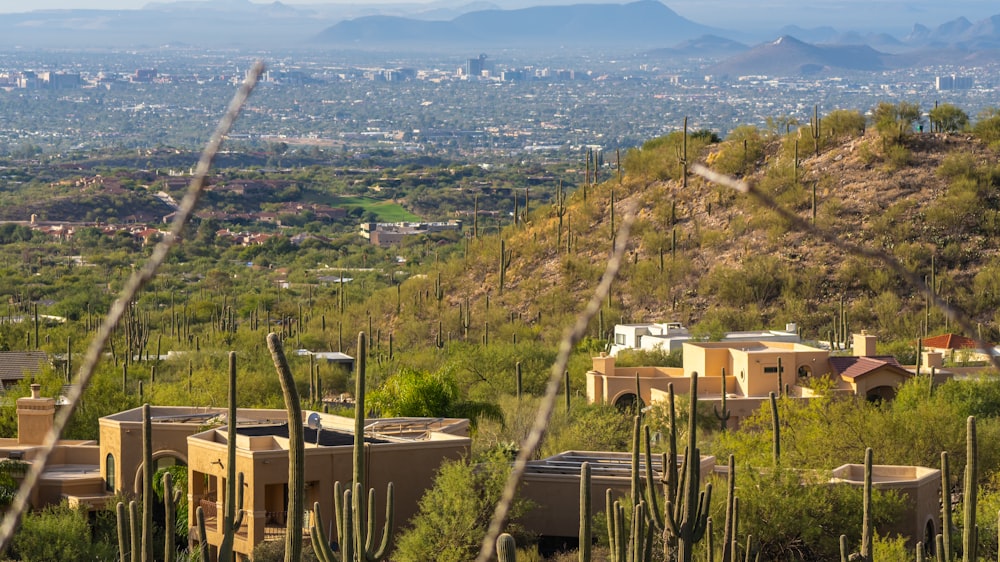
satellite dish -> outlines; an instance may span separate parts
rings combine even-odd
[[[321,418],[319,414],[314,412],[309,415],[307,419],[307,426],[311,429],[316,430],[320,430],[322,427]]]

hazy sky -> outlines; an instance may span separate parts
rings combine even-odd
[[[806,26],[830,25],[839,28],[849,27],[862,29],[880,27],[909,28],[914,22],[932,26],[963,16],[975,21],[1000,13],[1000,4],[994,0],[951,0],[944,2],[937,0],[758,0],[748,3],[743,0],[664,0],[665,4],[683,16],[707,25],[738,27],[744,25],[775,23],[779,25],[794,23]],[[0,0],[0,13],[21,12],[44,9],[140,9],[151,0]],[[281,0],[288,5],[329,4],[439,4],[460,5],[474,0]],[[518,8],[530,5],[545,5],[596,2],[618,3],[630,0],[486,0],[492,4],[505,8]],[[266,4],[274,0],[250,0],[255,3]],[[218,3],[244,0],[209,0]],[[175,0],[152,0],[160,4]]]

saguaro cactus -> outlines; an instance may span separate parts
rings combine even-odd
[[[499,267],[499,281],[498,286],[499,292],[502,296],[505,285],[507,270],[511,262],[513,250],[511,249],[507,249],[505,241],[501,239],[500,244]]]
[[[580,470],[580,492],[579,529],[579,562],[591,562],[592,538],[591,513],[592,506],[591,489],[591,468],[589,462],[582,462]]]
[[[384,559],[392,548],[394,516],[393,508],[394,502],[393,483],[387,485],[385,522],[378,545],[375,541],[375,491],[366,487],[364,448],[366,354],[367,340],[363,331],[358,337],[356,366],[355,423],[353,461],[353,484],[343,495],[343,504],[338,503],[341,496],[342,485],[337,481],[334,488],[338,535],[342,555],[338,558],[323,535],[322,518],[318,503],[314,504],[314,521],[318,523],[310,529],[313,539],[313,547],[322,562],[373,562]]]
[[[951,535],[952,519],[951,487],[948,453],[942,450],[941,455],[941,499],[942,521],[941,533],[942,547],[937,550],[942,562],[951,562],[952,558],[952,539]]]
[[[725,368],[723,368],[722,373],[721,406],[721,410],[715,405],[713,405],[713,410],[716,417],[720,422],[720,431],[725,432],[728,427],[728,421],[731,416],[731,412],[727,408],[727,399],[726,376]]]
[[[293,377],[283,352],[281,341],[277,334],[271,332],[267,337],[267,343],[281,384],[283,396],[288,415],[289,439],[288,519],[286,525],[285,562],[297,562],[301,559],[304,498],[304,434],[300,402]],[[364,356],[359,356],[356,361],[364,361]],[[242,473],[240,479],[242,484]]]
[[[773,462],[776,467],[780,464],[780,422],[776,396],[773,391],[769,393],[769,399],[771,412],[772,426],[772,452]]]
[[[964,510],[963,521],[963,562],[973,562],[977,560],[977,548],[978,544],[977,537],[976,514],[978,483],[978,453],[976,427],[976,418],[970,415],[967,419],[967,456],[965,476],[965,485],[963,499]]]
[[[872,497],[872,474],[873,452],[870,447],[865,450],[864,469],[863,510],[862,539],[860,552],[861,556],[864,560],[871,560],[873,535],[871,511]]]
[[[497,539],[496,546],[498,562],[516,562],[516,542],[513,536],[507,533],[502,533]]]

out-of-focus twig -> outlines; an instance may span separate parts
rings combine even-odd
[[[614,248],[601,279],[585,309],[578,314],[573,325],[561,339],[556,360],[552,366],[545,393],[535,417],[531,430],[520,445],[520,449],[495,510],[476,561],[487,562],[493,555],[497,538],[501,533],[517,491],[517,487],[529,461],[545,435],[554,407],[562,379],[574,347],[585,335],[590,322],[598,313],[622,264],[622,259],[626,250],[631,227],[635,219],[635,205],[631,204],[626,210],[624,219],[616,235]]]
[[[916,273],[908,269],[892,255],[879,249],[864,246],[846,241],[838,233],[817,227],[808,221],[778,204],[772,197],[751,184],[711,170],[700,164],[694,164],[691,168],[692,173],[700,176],[711,182],[730,188],[750,196],[788,222],[792,228],[820,239],[852,255],[875,260],[883,264],[913,287],[923,293],[952,321],[959,325],[964,333],[975,341],[978,349],[986,351],[994,368],[1000,370],[1000,359],[989,344],[980,338],[976,329],[968,315],[943,299]]]
[[[156,246],[146,264],[132,275],[111,307],[97,333],[89,346],[77,375],[66,395],[67,403],[60,408],[53,421],[53,426],[35,453],[28,471],[9,509],[0,524],[0,552],[9,545],[32,492],[46,467],[49,457],[74,411],[94,372],[104,349],[115,327],[121,319],[129,303],[133,301],[141,289],[152,279],[172,248],[179,242],[181,232],[192,215],[203,191],[204,184],[212,163],[223,141],[237,118],[264,69],[263,62],[257,62],[248,73],[245,80],[237,91],[201,155],[193,178],[172,222],[170,230]]]

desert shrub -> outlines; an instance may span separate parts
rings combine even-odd
[[[410,522],[410,526],[398,537],[397,546],[393,559],[400,562],[424,562],[430,560],[441,562],[462,562],[474,559],[500,496],[509,470],[508,458],[498,455],[494,455],[479,464],[466,460],[446,462],[439,471],[432,488],[425,493],[420,502],[419,512]],[[516,500],[512,507],[510,520],[515,521],[529,506],[525,500]],[[517,537],[520,533],[516,524],[509,524],[506,530]],[[519,545],[525,543],[523,535],[518,540]]]
[[[711,161],[712,166],[720,172],[732,175],[742,175],[747,173],[755,167],[757,163],[764,155],[763,146],[763,140],[758,129],[752,126],[740,126],[731,131],[723,145]]]
[[[108,560],[117,557],[117,548],[107,544],[93,543],[86,511],[71,508],[65,503],[49,506],[41,510],[28,513],[24,518],[20,529],[13,539],[13,549],[19,559],[28,562],[47,562],[55,560],[75,559],[80,560]]]
[[[836,137],[848,135],[859,135],[864,133],[866,124],[864,116],[858,110],[834,110],[822,118],[821,126],[821,130],[827,130],[831,136]]]
[[[901,169],[910,164],[912,157],[911,151],[903,146],[896,144],[886,147],[886,165],[889,170],[893,171]]]

